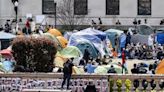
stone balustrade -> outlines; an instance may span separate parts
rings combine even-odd
[[[99,92],[111,92],[111,89],[113,89],[113,92],[117,92],[118,88],[116,84],[117,80],[120,79],[122,80],[122,85],[121,90],[122,92],[126,92],[126,85],[125,80],[128,79],[132,82],[131,84],[130,91],[130,92],[134,92],[135,87],[133,86],[133,81],[137,79],[139,82],[139,86],[138,88],[139,92],[140,92],[143,90],[142,83],[143,80],[146,80],[148,85],[146,88],[146,91],[148,91],[152,90],[150,83],[153,79],[156,86],[154,89],[158,92],[162,91],[163,92],[164,90],[161,89],[159,85],[161,79],[164,79],[164,76],[162,75],[117,75],[111,74],[105,75],[87,74],[83,74],[81,75],[72,75],[72,79],[71,80],[70,85],[72,92],[83,92],[83,91],[87,86],[88,85],[95,85],[98,91]],[[0,90],[1,92],[18,91],[18,92],[29,89],[30,90],[42,90],[40,89],[55,90],[60,89],[62,81],[62,74],[50,73],[12,73],[10,74],[0,74]],[[113,82],[113,86],[111,86],[111,79]]]

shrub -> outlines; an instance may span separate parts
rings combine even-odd
[[[15,38],[12,43],[13,56],[16,62],[16,64],[15,71],[28,72],[48,72],[52,71],[53,68],[52,68],[54,57],[57,51],[56,46],[56,44],[50,40],[45,38],[41,38],[27,37],[17,37],[19,38]],[[18,67],[20,68],[21,66],[21,70],[17,69]]]

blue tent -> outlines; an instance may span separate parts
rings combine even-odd
[[[75,46],[78,47],[83,54],[84,54],[84,50],[88,47],[90,49],[88,49],[90,53],[90,56],[94,58],[96,58],[98,55],[98,51],[95,47],[90,41],[85,40],[83,41],[79,41],[79,43]]]
[[[1,33],[0,31],[0,40],[6,40],[15,38],[16,36],[10,33],[7,33],[2,31]]]
[[[117,33],[115,32],[108,32],[107,35],[107,37],[110,41],[112,45],[112,47],[115,47],[115,41]]]
[[[158,33],[157,36],[157,42],[160,44],[164,44],[164,33]]]
[[[97,30],[93,28],[88,28],[83,30],[82,30],[78,33],[84,33],[96,36],[102,40],[102,41],[105,40],[107,35],[105,35],[107,34],[99,30]]]
[[[101,55],[102,56],[104,56],[106,54],[104,50],[105,46],[106,45],[101,44],[103,43],[101,39],[96,36],[89,33],[87,33],[83,31],[81,32],[82,31],[75,33],[72,34],[69,40],[68,45],[69,46],[77,46],[80,41],[85,41],[85,40],[89,41],[94,45]]]

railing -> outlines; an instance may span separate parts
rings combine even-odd
[[[114,92],[118,92],[119,87],[116,85],[119,78],[122,82],[121,85],[121,89],[120,87],[121,92],[127,92],[127,86],[125,82],[128,78],[131,82],[131,84],[129,88],[128,88],[130,91],[128,92],[134,92],[135,87],[133,85],[133,81],[137,79],[139,80],[139,87],[137,88],[139,91],[140,92],[144,89],[142,86],[142,81],[145,79],[147,82],[146,92],[150,92],[150,90],[152,90],[150,83],[153,79],[155,82],[156,86],[154,89],[158,92],[162,90],[162,92],[164,91],[164,90],[159,87],[160,80],[163,79],[164,79],[164,76],[162,75],[111,75],[113,74],[105,75],[86,74],[82,74],[84,75],[72,75],[72,79],[71,80],[70,85],[72,92],[83,92],[83,91],[87,86],[88,85],[93,84],[95,85],[98,92],[112,92],[111,89]],[[58,89],[61,87],[62,79],[63,74],[47,73],[15,73],[11,74],[0,74],[0,92],[18,91],[19,92],[23,90],[24,89]]]

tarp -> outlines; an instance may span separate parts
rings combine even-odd
[[[7,33],[2,31],[1,33],[0,31],[0,40],[12,39],[16,37],[16,36],[10,33]]]
[[[113,32],[118,34],[119,35],[120,35],[124,32],[122,30],[114,29],[109,29],[105,31],[105,33],[109,33]]]
[[[99,30],[97,30],[93,28],[88,28],[83,30],[82,30],[78,33],[82,33],[83,34],[84,33],[96,36],[102,40],[105,40],[107,35],[106,34],[106,33]]]
[[[58,36],[55,38],[57,38],[63,48],[65,48],[67,46],[68,42],[69,41],[62,36]]]
[[[53,35],[54,36],[62,36],[61,32],[59,30],[55,29],[51,29],[47,32]]]
[[[157,42],[160,44],[164,44],[164,33],[158,33],[157,36]]]

